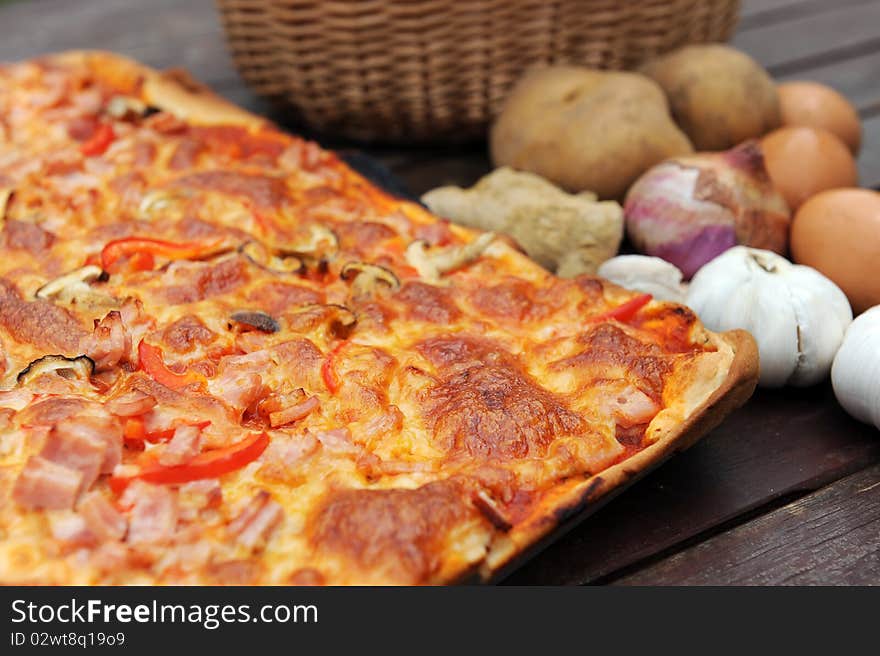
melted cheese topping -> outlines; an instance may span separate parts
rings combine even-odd
[[[107,110],[118,96],[138,97],[138,82],[49,58],[0,67],[0,190],[13,190],[4,212],[0,269],[0,427],[0,576],[5,583],[429,583],[450,580],[476,567],[507,530],[544,509],[540,502],[566,481],[596,473],[646,447],[650,422],[681,395],[665,386],[676,371],[709,354],[694,317],[684,308],[653,302],[621,322],[605,315],[633,296],[594,277],[557,280],[498,238],[477,258],[433,279],[423,279],[406,255],[412,241],[424,240],[429,255],[465,245],[477,236],[373,188],[328,151],[261,125],[198,125],[167,112],[114,118]],[[130,490],[157,499],[151,510],[111,489],[110,478],[140,471],[147,459],[168,456],[169,444],[127,442],[112,476],[102,472],[89,487],[112,503],[128,532],[98,536],[82,494],[73,506],[48,510],[26,499],[20,479],[29,460],[45,451],[60,425],[100,415],[127,432],[132,425],[154,434],[198,421],[200,454],[216,452],[264,430],[270,444],[257,458],[219,477],[220,498],[207,502],[208,484],[146,484]],[[134,237],[196,246],[186,257],[158,250],[146,264],[131,249],[112,262],[108,275],[44,299],[37,293],[49,282],[89,264],[107,266],[108,243]],[[50,353],[75,357],[85,352],[99,363],[91,381],[76,380],[50,372],[19,383],[18,374],[31,362]],[[137,346],[140,342],[155,346],[172,375],[191,375],[192,382],[177,388],[144,363]],[[117,311],[126,337],[102,369],[112,339],[95,326]],[[154,405],[127,416],[113,402],[132,392]],[[233,318],[243,312],[272,318],[278,331],[268,333]],[[157,522],[153,540],[138,539],[145,521]],[[113,139],[103,150],[94,143],[108,125]],[[365,264],[381,266],[384,278],[371,276]]]

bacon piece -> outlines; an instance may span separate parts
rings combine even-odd
[[[171,187],[206,190],[243,197],[249,200],[259,209],[276,209],[287,204],[289,200],[288,189],[283,179],[255,173],[246,173],[228,170],[211,170],[187,174],[171,182]]]
[[[218,335],[205,326],[201,319],[193,315],[185,315],[166,327],[163,333],[163,342],[176,352],[187,352],[193,349],[195,345],[205,346],[215,341]]]
[[[136,479],[126,489],[120,499],[120,504],[125,508],[130,508],[127,542],[135,545],[163,543],[167,541],[173,536],[177,526],[178,514],[177,501],[174,494],[168,487],[149,484]]]
[[[318,570],[313,568],[302,568],[296,570],[289,575],[287,579],[287,584],[295,586],[325,586],[326,580],[322,573]]]
[[[295,436],[286,436],[273,439],[263,457],[264,461],[270,465],[280,464],[288,468],[294,467],[316,451],[319,443],[315,436],[309,433]]]
[[[315,142],[295,139],[279,156],[278,163],[281,167],[291,169],[295,171],[305,170],[306,171],[313,171],[317,169],[322,162],[333,155],[323,150]]]
[[[89,531],[99,539],[104,541],[121,540],[127,531],[127,522],[125,518],[108,499],[105,495],[96,490],[85,494],[77,506],[78,513],[84,520]]]
[[[26,409],[34,397],[34,393],[26,388],[16,387],[9,390],[4,390],[0,391],[0,407],[20,411]]]
[[[169,112],[161,111],[148,117],[143,123],[144,127],[151,129],[161,134],[166,135],[179,134],[185,132],[190,128],[184,120]]]
[[[12,493],[13,499],[22,505],[31,508],[60,509],[72,509],[82,483],[83,475],[80,471],[59,464],[38,456],[31,456],[15,483]]]
[[[461,312],[455,303],[449,290],[421,282],[412,281],[405,284],[395,296],[399,300],[405,304],[409,316],[414,319],[439,324],[448,324],[455,321],[461,316]]]
[[[340,222],[334,225],[334,230],[340,239],[340,247],[345,250],[357,253],[364,253],[378,243],[397,236],[397,232],[387,224],[370,221],[352,221],[348,222]]]
[[[236,559],[219,562],[209,564],[206,570],[206,574],[212,578],[214,582],[224,585],[245,585],[252,584],[259,579],[261,570],[261,564],[251,559],[247,560],[243,559]]]
[[[83,340],[83,350],[95,363],[95,371],[101,371],[106,370],[128,361],[132,346],[131,336],[125,326],[119,310],[112,310],[96,326],[92,335]]]
[[[555,309],[554,299],[537,298],[539,294],[534,285],[524,280],[513,278],[494,285],[481,286],[474,291],[471,297],[472,302],[479,311],[488,316],[498,319],[519,322],[543,319]]]
[[[269,365],[268,352],[262,351],[244,356],[233,356],[222,359],[219,373],[209,380],[209,389],[212,394],[240,413],[254,404],[265,395],[267,389],[263,384],[262,378],[254,369],[261,369],[265,366]],[[263,366],[259,366],[259,362],[265,362]]]
[[[67,126],[67,132],[69,137],[77,141],[86,141],[93,135],[97,128],[99,123],[97,117],[93,116],[86,116],[84,117],[77,117],[71,120]]]
[[[235,160],[255,158],[259,158],[272,165],[285,148],[287,144],[287,139],[281,140],[279,133],[254,133],[244,127],[228,125],[218,125],[216,126],[192,126],[189,131],[202,143],[206,143],[212,150],[227,153]]]
[[[171,170],[182,170],[191,169],[197,160],[198,156],[204,151],[205,147],[203,143],[194,139],[184,137],[178,144],[173,153],[168,165]]]
[[[95,541],[95,536],[89,528],[85,518],[74,512],[66,512],[62,513],[54,513],[49,516],[50,531],[54,539],[73,545],[92,545]]]
[[[234,291],[246,283],[250,276],[246,262],[241,258],[231,258],[215,264],[178,261],[171,264],[163,277],[163,295],[170,304],[181,304],[190,303]]]
[[[283,409],[269,414],[270,425],[274,428],[297,421],[305,417],[321,405],[317,397],[312,396],[305,400]]]
[[[147,184],[145,177],[140,171],[130,171],[110,180],[109,185],[119,200],[120,206],[132,209],[137,208],[141,201]]]
[[[425,241],[430,245],[435,246],[444,246],[450,243],[453,238],[453,234],[449,227],[449,223],[446,219],[426,224],[419,224],[415,226],[413,233],[413,238]]]
[[[325,298],[323,293],[304,286],[275,281],[271,281],[258,286],[250,291],[247,296],[248,303],[257,309],[262,310],[271,315],[278,315],[285,311],[297,306],[311,303],[316,304],[324,302]]]
[[[173,466],[185,464],[194,458],[200,451],[200,436],[201,430],[199,427],[191,425],[181,425],[176,428],[171,439],[160,454],[158,460],[160,464],[167,466]]]
[[[404,421],[404,417],[397,405],[390,405],[387,409],[369,419],[363,426],[363,433],[369,440],[375,437],[380,438],[395,433],[401,429]]]
[[[271,349],[273,360],[283,367],[287,380],[292,386],[310,389],[323,389],[323,382],[320,371],[325,359],[324,355],[315,345],[312,341],[303,338],[290,340],[277,345]]]
[[[17,341],[31,344],[46,351],[59,351],[66,355],[79,355],[79,344],[87,334],[76,318],[64,309],[42,299],[31,302],[24,301],[14,285],[4,279],[0,279],[0,323]]]
[[[29,426],[51,426],[83,411],[90,403],[80,398],[51,397],[44,400],[36,402],[22,410],[19,414],[19,420],[22,425]]]
[[[222,487],[217,479],[204,479],[185,483],[179,487],[179,506],[181,518],[187,520],[195,519],[201,511],[205,509],[218,507],[222,501]]]
[[[147,412],[157,405],[156,398],[140,390],[135,389],[109,400],[105,405],[106,409],[113,415],[121,417],[131,417],[140,415]]]
[[[238,515],[229,523],[228,528],[231,535],[235,536],[237,542],[249,549],[255,549],[263,546],[274,528],[280,523],[284,514],[281,505],[272,499],[268,492],[261,490],[252,498],[245,505]]]
[[[40,455],[46,459],[80,471],[82,475],[83,490],[88,489],[101,473],[110,473],[121,460],[122,438],[122,430],[116,421],[106,417],[81,416],[58,424],[50,433]]]
[[[150,141],[138,141],[134,146],[134,159],[133,163],[136,167],[143,168],[150,166],[155,158],[156,152],[156,147],[154,143]]]
[[[55,235],[47,231],[35,223],[11,219],[7,219],[4,224],[3,230],[6,246],[10,248],[26,250],[33,255],[39,255],[50,248],[54,242]]]
[[[15,414],[14,410],[10,408],[0,408],[0,431],[4,431],[9,430],[12,426],[12,421]]]
[[[137,299],[130,298],[125,301],[120,309],[121,319],[129,332],[133,344],[137,344],[142,339],[146,332],[152,329],[155,323],[155,319],[143,311],[143,303]]]
[[[318,432],[315,436],[321,444],[329,453],[338,454],[354,454],[362,451],[362,447],[353,442],[351,432],[348,428],[338,428]]]
[[[611,389],[608,394],[603,396],[602,409],[615,417],[618,423],[625,428],[647,423],[659,412],[660,406],[647,395],[631,385],[624,384],[618,388]]]

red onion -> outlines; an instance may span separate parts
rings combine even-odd
[[[665,259],[678,267],[688,279],[702,266],[729,248],[741,244],[786,254],[790,212],[784,200],[771,184],[758,142],[748,141],[728,151],[717,153],[706,153],[671,159],[653,167],[640,177],[629,190],[624,205],[624,217],[629,238],[640,252]]]

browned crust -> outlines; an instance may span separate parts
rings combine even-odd
[[[613,496],[649,472],[675,453],[686,449],[719,424],[726,415],[746,402],[755,389],[758,377],[758,350],[753,338],[746,332],[737,330],[719,334],[708,333],[711,338],[730,347],[734,353],[725,378],[687,417],[654,443],[626,460],[599,473],[557,488],[542,503],[541,507],[525,522],[506,533],[499,532],[484,561],[464,572],[448,572],[445,579],[461,581],[474,578],[485,581],[497,580],[546,546]],[[142,98],[150,104],[169,111],[194,124],[234,123],[251,126],[267,125],[267,121],[225,100],[181,70],[161,72],[116,54],[102,51],[68,51],[57,56],[61,59],[88,65],[100,76],[140,78]]]
[[[688,448],[713,429],[731,412],[742,405],[750,398],[757,384],[759,365],[757,345],[751,335],[741,329],[716,335],[730,345],[734,352],[734,358],[722,383],[676,429],[645,449],[620,463],[563,489],[550,500],[542,511],[536,513],[538,519],[516,527],[508,537],[519,547],[496,561],[488,561],[478,574],[484,580],[498,580],[544,548],[611,498],[611,492],[618,493],[651,471],[674,454]]]

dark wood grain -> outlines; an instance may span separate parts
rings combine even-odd
[[[845,11],[848,6],[864,3],[869,0],[741,0],[740,19],[737,31],[744,32],[757,27],[764,26],[774,23],[780,23],[807,16],[819,14],[831,11]]]
[[[837,482],[764,516],[681,552],[655,565],[620,579],[617,583],[629,585],[653,585],[672,581],[684,585],[713,585],[718,583],[741,585],[876,585],[880,584],[880,466],[874,466]]]
[[[829,385],[805,390],[758,391],[748,403],[703,440],[619,497],[509,578],[508,583],[589,583],[648,559],[782,499],[810,491],[880,460],[880,439],[875,429],[848,418],[835,402]]]
[[[877,27],[880,22],[880,3],[870,0],[848,3],[823,2],[824,10],[817,13],[792,12],[786,21],[759,23],[752,28],[735,34],[732,43],[752,55],[771,71],[801,60],[807,60],[820,62],[836,56],[837,51],[852,49],[856,44],[875,42],[878,36]]]
[[[807,79],[829,85],[845,95],[863,115],[876,113],[876,106],[880,98],[880,47],[878,49],[840,61],[836,61],[810,68],[806,71],[797,70],[776,76],[779,81],[802,80]]]

